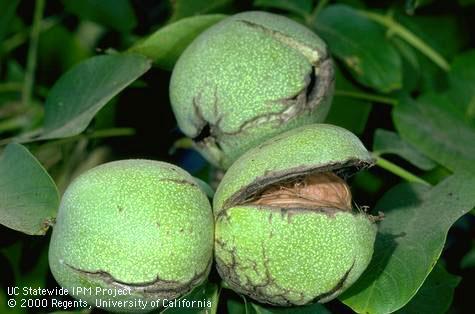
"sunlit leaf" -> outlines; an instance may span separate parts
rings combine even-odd
[[[341,296],[341,300],[358,313],[379,314],[390,313],[399,309],[408,303],[422,285],[436,263],[442,251],[449,228],[463,215],[472,209],[475,205],[475,175],[462,171],[446,179],[431,189],[416,184],[402,184],[395,187],[385,194],[376,206],[376,210],[384,212],[385,218],[380,224],[375,246],[374,255],[370,264],[360,279]]]
[[[432,94],[425,94],[416,101],[408,97],[401,99],[399,104],[393,111],[393,117],[396,128],[403,139],[415,146],[428,157],[453,171],[457,169],[470,169],[475,170],[475,146],[468,143],[475,143],[475,129],[465,124],[459,113],[447,98]]]
[[[67,137],[77,135],[85,129],[98,111],[111,99],[150,68],[150,62],[142,56],[136,55],[104,55],[90,58],[79,64],[63,75],[55,84],[48,95],[45,105],[45,119],[43,132],[39,139],[46,139]]]
[[[179,57],[184,50],[193,40],[197,36],[206,29],[226,17],[226,15],[217,14],[215,15],[202,15],[194,17],[185,18],[161,28],[151,35],[130,48],[130,52],[135,52],[143,55],[153,60],[154,64],[164,69],[171,70]]]

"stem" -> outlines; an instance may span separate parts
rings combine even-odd
[[[16,82],[7,82],[5,83],[0,83],[0,93],[9,92],[21,92],[23,87],[24,86],[20,83]]]
[[[441,68],[446,72],[450,70],[450,65],[441,55],[422,40],[409,30],[402,25],[395,21],[392,16],[387,16],[372,12],[364,11],[359,12],[372,20],[388,28],[390,32],[395,34],[399,36],[418,50]]]
[[[377,102],[395,106],[398,104],[398,101],[395,99],[378,95],[374,94],[344,90],[335,90],[335,96],[344,96],[359,99]]]
[[[44,146],[60,145],[71,142],[77,141],[84,138],[89,139],[107,138],[112,137],[131,136],[135,134],[135,129],[131,128],[112,128],[108,129],[98,130],[88,134],[80,134],[70,137],[47,142]]]
[[[1,43],[0,50],[0,56],[6,54],[11,51],[15,49],[29,39],[29,34],[32,30],[31,27],[30,29],[22,31],[13,35],[9,38],[5,40]],[[60,19],[56,17],[49,17],[42,20],[40,28],[40,33],[47,30],[59,23]]]
[[[69,137],[51,141],[45,143],[44,146],[60,145],[71,142],[77,141],[84,138],[87,139],[93,139],[114,137],[131,136],[135,134],[135,129],[131,128],[112,128],[106,129],[96,131],[88,134],[84,133]],[[18,139],[17,137],[13,137],[0,140],[0,146],[8,144]],[[29,142],[34,142],[32,141],[26,141]]]
[[[135,129],[131,128],[109,128],[111,129],[106,129],[98,130],[88,135],[86,135],[87,138],[92,139],[102,138],[115,137],[127,136],[131,136],[135,134]]]
[[[376,158],[376,165],[410,182],[418,183],[423,184],[427,186],[431,186],[431,184],[419,177],[413,174],[393,163],[373,153],[373,157]]]
[[[37,57],[38,40],[41,26],[41,22],[43,14],[45,4],[45,0],[37,0],[36,3],[33,21],[31,33],[30,43],[28,51],[27,59],[27,63],[25,76],[24,87],[22,97],[22,103],[26,106],[28,106],[30,102],[34,83],[34,77],[36,65]]]

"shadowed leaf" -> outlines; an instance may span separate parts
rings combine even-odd
[[[59,204],[59,196],[55,184],[49,175],[32,154],[23,146],[19,144],[10,144],[5,148],[0,159],[0,223],[12,229],[31,235],[41,235],[45,234],[50,225],[54,220]]]

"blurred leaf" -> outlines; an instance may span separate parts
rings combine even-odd
[[[475,146],[467,143],[475,143],[475,128],[472,128],[465,124],[448,99],[435,94],[427,94],[422,96],[416,101],[408,97],[403,98],[393,112],[393,119],[396,127],[402,139],[417,147],[420,151],[435,161],[448,168],[453,171],[457,169],[470,169],[475,170]]]
[[[183,18],[198,15],[220,12],[231,4],[232,4],[233,0],[195,0],[191,1],[187,0],[171,0],[172,5],[173,9],[173,13],[169,21],[176,21]]]
[[[0,223],[12,229],[31,235],[44,235],[54,219],[59,205],[59,196],[55,184],[51,178],[41,165],[29,151],[23,146],[19,144],[9,144],[3,152],[0,161]]]
[[[365,3],[365,0],[339,0],[338,3],[344,4],[352,7],[356,9],[364,9],[367,7],[367,3]],[[318,0],[320,1],[322,0]]]
[[[462,6],[466,6],[473,5],[475,4],[475,0],[458,0],[458,3]]]
[[[279,9],[297,14],[303,17],[307,16],[312,13],[313,0],[254,0],[254,6],[266,8],[270,8]]]
[[[405,8],[407,13],[412,15],[415,11],[418,8],[432,3],[435,0],[406,0]]]
[[[322,11],[318,17],[316,27],[317,33],[322,36],[329,46],[331,52],[345,64],[350,70],[356,80],[363,84],[383,92],[389,92],[401,88],[402,84],[402,68],[400,56],[397,51],[386,38],[384,28],[378,24],[370,20],[350,7],[343,5],[331,5]]]
[[[130,31],[136,26],[137,22],[133,8],[128,0],[83,0],[79,1],[75,0],[63,0],[64,5],[66,10],[77,15],[82,19],[90,20],[122,32]]]
[[[24,78],[24,70],[20,64],[15,60],[13,59],[9,59],[7,65],[7,80],[10,81],[19,82],[23,82]]]
[[[9,259],[5,257],[0,249],[0,278],[2,279],[0,283],[0,313],[10,313],[9,308],[7,305],[7,300],[9,299],[9,295],[7,298],[7,287],[15,286],[14,277],[14,272],[13,268]]]
[[[324,306],[318,303],[302,306],[290,307],[286,308],[282,307],[270,307],[272,306],[265,307],[261,306],[254,303],[250,303],[252,308],[256,314],[330,314],[331,312],[327,310]]]
[[[373,148],[373,152],[379,155],[388,153],[397,155],[403,158],[411,163],[417,167],[424,170],[429,170],[433,169],[436,165],[432,160],[428,158],[417,150],[417,148],[408,143],[401,139],[397,133],[381,129],[377,129],[374,134]]]
[[[398,36],[391,36],[390,39],[401,55],[403,63],[403,87],[408,93],[414,91],[421,92],[439,90],[445,89],[446,73],[440,66],[416,49],[405,40],[404,40]]]
[[[202,191],[211,199],[214,197],[215,192],[211,186],[207,183],[199,178],[195,177],[194,178],[194,179]]]
[[[168,307],[160,313],[166,314],[170,314],[174,313],[179,314],[216,314],[219,296],[219,291],[218,286],[214,283],[208,281],[203,284],[195,288],[188,294],[180,298],[181,299],[189,301],[200,301],[203,303],[207,303],[211,306],[207,307]]]
[[[38,49],[38,69],[40,80],[46,82],[54,80],[71,67],[89,56],[89,51],[85,49],[76,37],[64,27],[60,25],[57,25],[40,34]]]
[[[13,271],[15,275],[15,281],[13,285],[21,289],[30,287],[35,288],[41,287],[42,288],[47,286],[47,276],[49,271],[47,243],[48,239],[46,238],[37,238],[32,240],[20,241],[7,248],[3,251],[13,267]],[[28,307],[21,307],[20,305],[23,299],[33,299],[39,296],[23,294],[20,290],[19,295],[13,297],[17,302],[15,307],[10,309],[7,313],[28,313]]]
[[[7,34],[13,18],[14,18],[17,7],[20,1],[18,0],[0,0],[0,10],[1,14],[0,23],[0,43],[2,42],[5,35]]]
[[[351,92],[361,92],[361,90],[357,88],[344,77],[338,67],[335,67],[335,73],[336,89],[334,98],[328,115],[326,119],[326,123],[334,124],[345,128],[357,134],[362,134],[365,128],[368,117],[371,111],[372,105],[368,101],[360,100],[343,95],[344,93]]]
[[[85,20],[81,20],[74,33],[75,37],[80,43],[84,47],[90,51],[94,51],[102,37],[106,37],[108,29],[101,25],[91,21]]]
[[[460,264],[461,268],[463,269],[475,267],[475,246],[472,246],[471,250],[464,256]]]
[[[449,73],[449,85],[450,83],[449,95],[455,102],[455,107],[459,109],[464,116],[465,121],[475,126],[475,49],[457,56],[453,61],[451,70]]]
[[[0,134],[4,132],[24,131],[28,131],[40,126],[42,121],[43,113],[43,107],[39,104],[33,103],[28,106],[22,106],[18,113],[10,118],[6,119],[0,119]]]
[[[215,15],[204,15],[182,19],[159,29],[151,35],[130,48],[130,52],[135,52],[143,55],[153,60],[157,66],[164,69],[171,70],[179,57],[184,50],[193,40],[197,36],[206,29],[226,17],[226,15],[217,14]]]
[[[69,311],[56,311],[48,313],[49,314],[70,314],[74,313],[79,314],[87,314],[91,312],[91,311],[87,309],[85,310]]]
[[[446,72],[425,56],[418,52],[415,54],[417,54],[420,66],[419,77],[420,75],[419,84],[419,92],[428,92],[441,91],[446,88],[446,83],[447,77]]]
[[[419,57],[413,47],[399,37],[393,36],[390,40],[399,52],[402,57],[403,77],[403,83],[402,88],[408,92],[414,91],[418,88],[421,78],[421,68],[420,64]]]
[[[24,244],[23,251],[21,257],[22,261],[26,260],[30,264],[30,268],[20,267],[19,276],[16,281],[16,285],[20,287],[46,287],[47,277],[49,270],[48,257],[48,253],[47,246],[33,247],[36,245],[40,245],[39,241],[27,243],[27,240]],[[30,252],[27,250],[36,250],[36,252]]]
[[[438,262],[427,278],[423,285],[411,301],[401,309],[396,312],[398,314],[443,314],[447,312],[452,302],[454,290],[460,282],[461,278],[448,273],[444,267]]]
[[[401,12],[396,15],[395,19],[401,24],[418,37],[443,56],[450,57],[462,48],[467,40],[467,36],[459,24],[460,19],[455,16],[444,16],[440,15],[436,16],[409,16]]]
[[[420,185],[406,183],[398,185],[385,194],[381,200],[377,203],[376,210],[384,211],[385,219],[380,223],[375,245],[374,255],[370,264],[359,280],[344,293],[340,299],[358,313],[381,314],[390,313],[401,308],[408,303],[422,285],[436,263],[442,251],[449,228],[463,215],[472,209],[475,205],[475,175],[462,171],[453,175],[430,189]]]
[[[361,190],[374,195],[375,194],[380,191],[383,186],[385,182],[383,177],[378,176],[369,171],[360,171],[352,177],[351,186],[356,191]],[[367,205],[363,203],[362,205]]]
[[[85,129],[96,113],[116,95],[150,68],[150,62],[140,55],[104,55],[90,58],[80,63],[67,72],[58,80],[50,91],[45,104],[45,120],[43,133],[39,139],[62,138],[77,135]]]

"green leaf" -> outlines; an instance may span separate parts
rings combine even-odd
[[[16,10],[18,5],[20,1],[18,0],[0,0],[0,10],[1,14],[0,23],[0,43],[2,42],[5,35],[7,34],[12,21],[15,15]]]
[[[63,75],[55,84],[48,95],[45,105],[45,117],[43,133],[38,139],[62,138],[76,135],[84,130],[99,110],[116,95],[150,68],[150,62],[142,56],[136,55],[104,55],[90,58],[77,65]]]
[[[82,44],[67,28],[60,25],[56,25],[40,34],[38,49],[38,72],[41,78],[46,77],[50,80],[55,79],[71,67],[90,56],[90,53]]]
[[[169,21],[176,21],[183,18],[192,16],[212,13],[221,12],[232,4],[233,0],[196,0],[192,1],[186,0],[173,0],[171,2],[173,9],[173,13]]]
[[[330,312],[322,305],[318,303],[302,306],[284,308],[274,307],[269,307],[271,306],[265,307],[252,303],[251,302],[251,306],[256,314],[330,314]]]
[[[254,0],[254,6],[266,8],[271,8],[278,9],[294,13],[303,17],[310,15],[312,11],[313,1],[311,0]]]
[[[459,109],[462,113],[465,121],[475,126],[475,84],[472,83],[475,82],[475,50],[472,50],[457,56],[452,63],[451,71],[449,73],[449,84],[450,86],[449,95],[454,102],[455,107]]]
[[[44,235],[54,219],[59,205],[59,196],[54,182],[42,166],[28,150],[23,146],[19,144],[9,144],[4,150],[0,159],[0,223],[12,229],[31,235]]]
[[[417,150],[417,148],[401,139],[397,133],[381,129],[377,129],[374,134],[373,148],[373,152],[378,155],[385,154],[394,154],[399,156],[403,158],[411,163],[417,167],[424,170],[429,170],[433,169],[436,165],[432,160],[427,157]]]
[[[345,128],[357,134],[362,134],[365,128],[367,120],[371,111],[372,105],[367,101],[356,99],[344,95],[346,94],[356,92],[363,92],[359,89],[358,89],[344,77],[338,67],[336,67],[335,76],[336,86],[336,90],[329,113],[326,119],[326,123],[334,124]]]
[[[461,261],[460,265],[462,269],[470,268],[475,267],[475,246],[472,246],[471,250],[465,255]]]
[[[246,314],[246,308],[244,302],[239,302],[243,300],[239,300],[234,298],[228,298],[226,304],[228,314]]]
[[[211,186],[206,182],[197,177],[194,177],[194,179],[197,184],[204,193],[211,199],[214,197],[215,192]]]
[[[179,57],[185,49],[194,39],[197,36],[206,29],[226,17],[226,15],[216,14],[214,15],[204,15],[182,19],[176,22],[159,29],[151,35],[130,48],[130,52],[135,52],[143,55],[153,60],[155,65],[164,69],[171,70]]]
[[[419,85],[422,75],[421,71],[421,67],[418,55],[414,48],[401,38],[393,35],[390,39],[393,44],[399,52],[402,57],[403,77],[403,89],[409,93],[417,89]],[[435,65],[432,66],[435,68]]]
[[[462,6],[466,6],[475,5],[475,0],[458,0],[458,3]]]
[[[318,34],[326,41],[332,53],[346,65],[353,75],[356,80],[365,85],[376,89],[383,92],[389,92],[401,88],[402,84],[402,70],[401,59],[397,51],[386,38],[384,28],[378,24],[369,19],[350,7],[343,5],[332,5],[324,9],[319,15],[315,26]]]
[[[75,0],[62,0],[66,10],[77,15],[82,19],[90,20],[109,27],[121,32],[131,31],[136,26],[137,22],[133,8],[128,0],[83,0],[79,1]]]
[[[398,314],[443,314],[447,312],[452,302],[454,290],[460,282],[461,278],[448,273],[444,267],[438,262],[427,278],[423,285],[412,300],[404,307],[396,312]]]
[[[379,231],[376,239],[374,255],[370,264],[360,279],[343,294],[340,299],[358,313],[379,314],[390,313],[399,309],[408,303],[422,285],[436,263],[442,251],[449,228],[463,215],[472,209],[475,205],[475,176],[465,171],[461,171],[444,180],[436,186],[430,189],[420,185],[404,183],[395,187],[385,194],[381,200],[377,203],[376,210],[384,211],[385,217],[379,226]]]
[[[443,56],[448,57],[452,56],[463,47],[466,41],[466,33],[459,24],[459,19],[455,16],[444,15],[432,16],[409,16],[401,12],[397,14],[395,19],[406,28],[418,37],[436,51]]]
[[[418,8],[432,3],[435,0],[406,0],[405,7],[407,13],[412,15],[415,11]]]
[[[40,238],[26,239],[19,241],[3,250],[4,255],[13,267],[9,270],[14,274],[15,281],[10,285],[21,288],[18,296],[8,296],[9,299],[12,298],[16,300],[16,306],[5,313],[28,313],[27,307],[20,307],[22,300],[34,299],[38,297],[31,294],[24,294],[20,291],[25,287],[46,287],[49,270],[47,244],[49,240],[48,238]],[[2,308],[0,302],[0,310]]]
[[[168,307],[160,313],[169,314],[216,314],[219,296],[219,290],[217,284],[207,281],[205,283],[195,288],[188,294],[180,298],[177,302],[183,299],[187,303],[193,301],[197,301],[195,306]]]
[[[475,146],[467,143],[475,143],[475,129],[465,124],[460,116],[450,101],[445,97],[434,94],[425,94],[415,101],[408,97],[401,99],[399,104],[393,111],[393,118],[396,128],[403,139],[415,146],[423,153],[433,160],[448,168],[453,171],[457,169],[470,169],[475,170]]]

